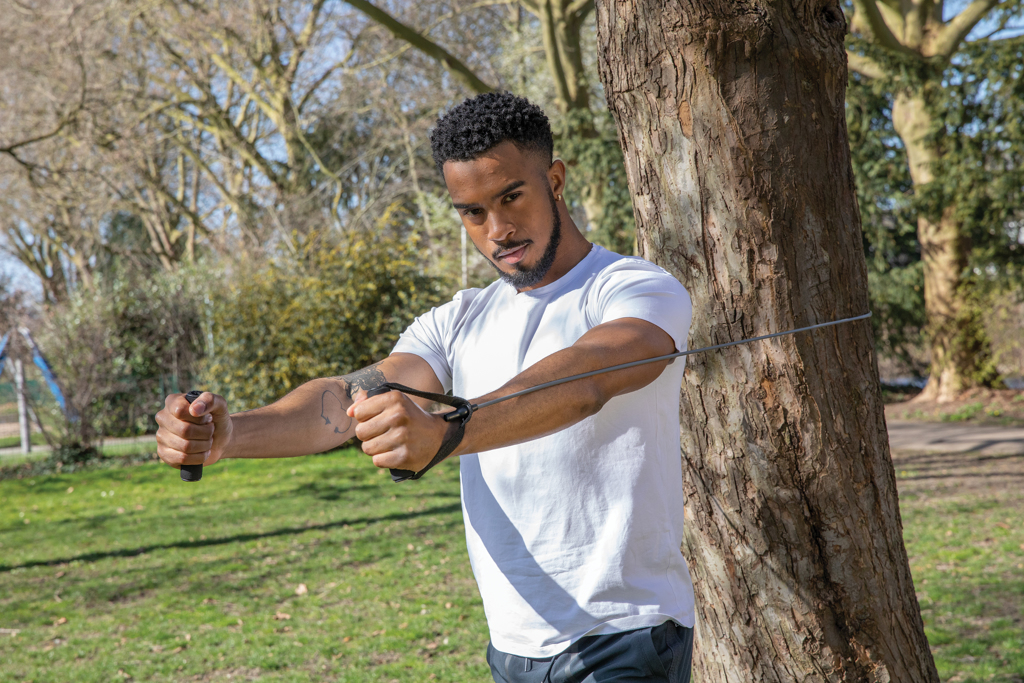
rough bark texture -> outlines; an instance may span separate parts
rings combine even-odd
[[[598,6],[600,65],[607,96],[618,121],[636,212],[640,254],[673,272],[689,288],[695,307],[689,345],[697,347],[858,314],[867,311],[867,281],[844,115],[846,75],[843,14],[834,0],[719,1],[603,0]],[[897,681],[904,683],[938,680],[924,631],[906,557],[869,323],[861,322],[690,358],[681,398],[687,531],[684,547],[694,577],[698,609],[696,668],[700,681]]]

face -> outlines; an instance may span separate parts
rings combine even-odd
[[[562,234],[560,213],[554,195],[562,192],[564,185],[564,165],[559,160],[549,166],[543,156],[531,151],[522,151],[510,142],[504,142],[478,158],[464,162],[445,162],[444,175],[450,195],[471,240],[504,280],[520,291],[548,284],[544,281],[558,257]]]

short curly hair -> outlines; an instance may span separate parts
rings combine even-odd
[[[502,142],[510,141],[523,150],[532,150],[547,156],[549,164],[553,154],[553,138],[548,118],[540,107],[523,98],[507,92],[492,92],[478,95],[459,104],[439,119],[436,126],[430,133],[430,138],[433,156],[437,168],[443,178],[443,166],[446,161],[467,161],[475,159]]]

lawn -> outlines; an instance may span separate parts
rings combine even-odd
[[[942,680],[954,683],[997,681],[1001,683],[1024,683],[1024,455],[936,454],[895,454],[894,459],[900,492],[905,541],[928,639]]]
[[[482,606],[468,566],[459,501],[457,463],[443,464],[421,481],[393,484],[354,450],[317,457],[268,461],[229,461],[207,469],[201,483],[183,484],[175,471],[158,464],[0,482],[0,629],[0,681],[241,681],[374,681],[411,680],[480,681],[489,678],[483,655],[487,638]]]
[[[354,450],[316,457],[270,461],[232,461],[209,468],[199,484],[183,484],[173,471],[157,463],[0,482],[0,681],[422,681],[490,681],[483,655],[487,640],[482,607],[468,567],[459,505],[457,463],[445,463],[422,480],[395,485]],[[907,546],[927,631],[943,681],[1020,683],[1024,670],[1024,457],[895,455]]]

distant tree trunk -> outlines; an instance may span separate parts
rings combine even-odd
[[[712,344],[863,313],[868,305],[866,272],[844,113],[846,74],[843,15],[836,0],[795,0],[753,4],[714,1],[603,0],[598,7],[600,67],[610,105],[616,116],[634,200],[640,253],[678,276],[694,298],[690,346]],[[700,682],[795,681],[938,682],[908,567],[869,323],[861,322],[690,358],[681,403],[687,531],[684,547],[696,584],[698,641],[695,664]]]
[[[976,334],[981,328],[980,311],[966,299],[962,274],[967,265],[970,246],[952,206],[947,206],[937,218],[922,213],[918,218],[918,238],[921,248],[924,271],[924,295],[930,354],[930,367],[928,383],[919,398],[923,400],[951,401],[966,389],[996,378],[984,376],[984,365],[990,354],[988,340]],[[937,125],[920,92],[896,93],[893,106],[893,124],[906,149],[913,185],[919,190],[935,179],[934,166],[942,156],[937,143],[929,139]]]

